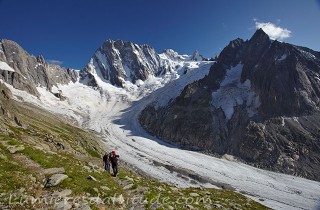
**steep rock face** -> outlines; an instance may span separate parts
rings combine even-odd
[[[51,90],[52,86],[58,84],[66,84],[72,81],[76,81],[78,76],[77,72],[73,70],[63,68],[57,65],[50,64],[46,63],[42,56],[35,57],[30,55],[24,50],[16,43],[12,41],[8,40],[1,40],[0,45],[0,61],[5,63],[11,67],[15,71],[9,71],[0,68],[0,78],[17,89],[24,90],[34,95],[38,96],[39,94],[35,87],[39,85],[45,87],[49,90]]]
[[[12,99],[12,94],[10,90],[2,83],[0,81],[0,115],[4,116],[5,117],[11,117]]]
[[[254,50],[255,44],[251,39],[248,45],[248,54],[251,55],[255,53],[258,60],[254,60],[254,58],[247,56],[243,63],[245,63],[241,80],[243,81],[249,79],[257,92],[261,99],[260,115],[267,117],[284,115],[287,116],[298,116],[312,113],[315,111],[319,110],[320,100],[320,84],[319,80],[320,66],[319,53],[305,48],[295,46],[285,43],[265,41],[263,49]]]
[[[0,119],[1,125],[3,125],[5,121],[6,123],[11,122],[20,127],[21,126],[23,126],[23,124],[18,116],[18,114],[16,110],[14,108],[14,104],[12,92],[7,88],[5,84],[0,81]],[[2,126],[0,126],[0,133],[5,134],[9,133],[7,132],[9,131]]]
[[[143,127],[151,133],[159,137],[192,149],[208,151],[222,155],[226,153],[232,154],[243,160],[256,166],[318,180],[320,176],[320,117],[319,113],[320,59],[319,53],[306,48],[296,46],[271,40],[260,28],[248,42],[238,39],[231,42],[221,53],[216,62],[211,68],[209,75],[202,79],[186,86],[180,96],[165,107],[156,108],[150,105],[140,114],[140,121]]]
[[[81,75],[82,79],[88,78],[90,74],[95,74],[99,75],[103,79],[108,80],[111,84],[116,85],[122,87],[124,82],[127,81],[134,83],[138,80],[142,80],[143,81],[147,79],[149,75],[159,75],[163,70],[160,62],[160,58],[153,48],[147,45],[138,45],[133,43],[120,40],[115,41],[111,40],[107,40],[95,53],[91,59],[89,64],[82,70]]]
[[[233,151],[235,155],[256,166],[290,174],[300,176],[319,181],[320,173],[320,156],[319,158],[320,146],[319,140],[320,138],[320,115],[317,114],[290,118],[284,117],[276,117],[260,122],[250,121],[242,132],[243,134],[237,151]]]

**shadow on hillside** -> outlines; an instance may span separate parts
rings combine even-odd
[[[313,209],[314,210],[320,210],[320,200],[319,200]],[[319,199],[320,199],[320,198],[319,197]]]
[[[119,119],[113,120],[114,125],[115,124],[120,125],[123,130],[129,131],[129,134],[127,135],[128,139],[131,138],[133,142],[134,141],[134,137],[142,137],[148,139],[157,143],[160,145],[170,148],[174,148],[184,150],[191,151],[195,151],[194,149],[183,147],[180,146],[169,142],[170,141],[163,140],[151,135],[151,134],[146,131],[140,124],[138,118],[140,114],[141,111],[149,104],[150,100],[150,95],[144,98],[143,98],[138,101],[132,102],[130,107],[120,111],[123,113],[120,117]],[[155,91],[161,91],[162,88],[159,89]]]

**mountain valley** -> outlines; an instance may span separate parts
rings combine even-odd
[[[7,182],[1,182],[0,207],[18,209],[20,206],[11,206],[5,198],[9,194],[14,194],[16,201],[25,196],[52,198],[54,193],[70,190],[65,197],[92,199],[98,201],[87,205],[78,202],[28,205],[29,209],[45,208],[84,209],[98,209],[104,207],[115,209],[290,209],[319,209],[320,187],[319,179],[320,143],[320,123],[320,53],[306,48],[272,40],[262,30],[258,30],[250,40],[235,39],[214,59],[204,59],[197,50],[193,55],[181,55],[170,49],[158,54],[152,47],[121,40],[107,40],[95,53],[82,70],[67,69],[57,65],[47,63],[43,56],[31,56],[13,41],[0,40],[0,77],[1,81],[0,110],[1,131],[0,162],[5,169],[0,174]],[[115,150],[120,154],[121,164],[119,178],[114,178],[107,175],[100,166],[102,154],[109,150]],[[197,197],[213,199],[212,203],[172,204],[154,203],[158,195],[162,198]],[[43,171],[54,168],[67,177],[61,184],[53,187],[46,186],[52,174]],[[125,203],[131,197],[139,199],[141,203]],[[112,198],[112,205],[102,202]]]

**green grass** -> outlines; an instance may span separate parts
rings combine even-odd
[[[25,180],[21,179],[27,174],[27,170],[22,169],[20,165],[12,161],[10,157],[6,160],[4,160],[0,158],[1,171],[0,176],[0,186],[1,184],[0,192],[13,192],[25,186]]]
[[[145,199],[149,202],[145,205],[146,209],[153,209],[164,210],[169,208],[169,205],[175,209],[186,209],[187,205],[191,205],[196,209],[217,209],[221,207],[225,209],[249,209],[247,210],[256,209],[260,210],[269,209],[264,206],[249,199],[244,196],[234,192],[226,190],[218,189],[205,189],[193,188],[177,189],[173,188],[169,185],[165,184],[160,184],[156,182],[144,181],[149,188],[149,191],[145,194]],[[196,193],[200,196],[196,197],[190,196],[190,193]]]
[[[12,146],[21,144],[14,138],[7,135],[1,134],[0,135],[0,141],[1,139],[5,141],[6,141],[8,145],[12,145]]]
[[[133,190],[138,188],[138,184],[136,183],[134,183],[132,187],[129,189]]]
[[[100,158],[101,158],[101,155],[96,151],[92,149],[88,149],[86,150],[89,155],[93,157]]]
[[[12,155],[8,151],[6,147],[1,142],[0,144],[0,148],[1,154],[6,158],[0,158],[0,164],[1,168],[0,177],[0,192],[5,193],[9,193],[14,192],[21,188],[21,187],[25,187],[29,184],[30,180],[24,178],[33,173],[31,173],[31,172],[22,167],[22,165],[13,160]],[[6,140],[8,145],[18,145],[18,141],[8,136],[1,134],[0,140]]]
[[[125,180],[127,178],[124,178],[128,175],[126,173],[120,172],[119,172],[117,176],[119,179]]]
[[[30,146],[25,146],[25,150],[19,152],[27,156],[32,160],[38,163],[44,168],[48,168],[61,167],[61,166],[62,165],[58,166],[57,161],[59,160],[60,162],[61,158],[59,156],[55,155],[47,154],[44,152],[40,150],[34,148]]]

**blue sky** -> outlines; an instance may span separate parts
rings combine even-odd
[[[42,54],[46,59],[62,63],[62,66],[80,69],[84,67],[97,48],[107,39],[121,39],[141,44],[148,44],[155,48],[157,52],[170,48],[182,54],[191,54],[196,50],[208,58],[217,54],[232,40],[239,37],[245,39],[249,39],[255,31],[257,26],[267,27],[270,33],[286,42],[304,46],[320,51],[320,0],[281,0],[263,1],[245,0],[241,1],[235,0],[218,1],[214,0],[85,0],[0,0],[0,37],[16,41],[31,54],[37,55]]]

